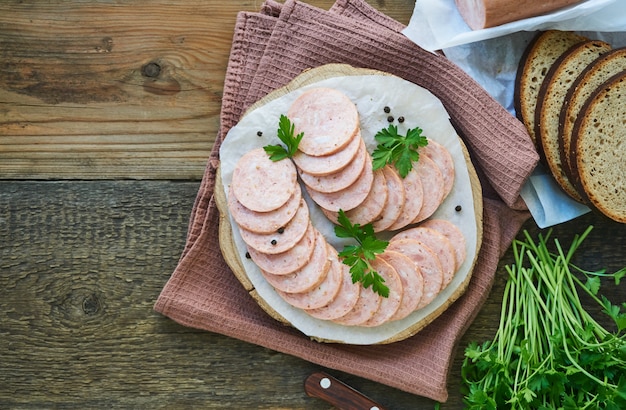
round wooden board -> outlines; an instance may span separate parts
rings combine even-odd
[[[220,248],[227,264],[244,287],[256,301],[262,309],[275,319],[284,324],[293,325],[273,308],[266,300],[259,295],[249,277],[240,258],[240,252],[235,243],[228,208],[226,195],[222,181],[220,168],[217,173],[214,194],[217,206],[220,213],[219,224],[219,230]],[[476,226],[476,248],[469,272],[464,279],[454,290],[447,299],[425,317],[379,343],[384,344],[403,340],[414,335],[434,320],[465,292],[471,278],[471,272],[474,268],[482,241],[483,209],[481,185],[468,153],[467,149],[459,137],[459,143],[462,149],[470,180],[474,207],[474,214]],[[249,108],[244,115],[270,102],[304,86],[323,80],[335,77],[367,75],[375,75],[392,76],[391,74],[373,70],[356,68],[343,64],[330,64],[305,71],[285,86],[272,92]],[[324,338],[310,337],[320,342],[343,343],[343,340],[332,340]]]

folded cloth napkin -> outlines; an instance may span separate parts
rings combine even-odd
[[[447,376],[459,340],[482,306],[491,288],[499,260],[529,214],[519,196],[521,187],[536,165],[538,156],[523,126],[466,74],[444,57],[424,51],[401,34],[404,26],[378,11],[363,0],[339,0],[327,11],[293,0],[283,3],[266,0],[259,13],[243,12],[238,14],[224,86],[220,128],[191,215],[186,245],[178,265],[156,301],[155,310],[184,325],[222,334],[295,356],[314,363],[370,379],[415,394],[441,401],[447,400]],[[441,99],[459,133],[468,147],[483,186],[484,213],[482,246],[467,292],[439,317],[415,336],[402,341],[385,345],[357,346],[315,342],[301,333],[274,320],[261,309],[238,281],[222,258],[218,237],[219,214],[213,196],[221,140],[250,105],[274,89],[283,86],[305,69],[322,65],[328,63],[342,63],[389,72],[429,89]]]

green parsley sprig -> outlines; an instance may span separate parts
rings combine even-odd
[[[382,168],[388,164],[394,164],[400,176],[404,179],[412,169],[413,163],[419,160],[419,155],[418,148],[428,145],[427,138],[421,135],[423,130],[418,127],[407,130],[406,136],[400,135],[396,126],[391,123],[388,128],[383,129],[376,134],[375,138],[378,144],[372,155],[374,170]]]
[[[352,238],[356,240],[357,245],[346,245],[343,250],[339,252],[339,256],[346,265],[350,266],[350,271],[353,283],[360,282],[365,289],[371,286],[373,291],[384,297],[389,297],[389,288],[384,284],[385,280],[379,273],[372,268],[370,261],[375,259],[376,255],[383,252],[386,249],[388,242],[376,238],[372,224],[367,224],[362,226],[359,224],[352,224],[343,210],[339,210],[338,223],[334,229],[337,236],[341,238]]]
[[[513,241],[515,264],[506,267],[509,276],[504,293],[499,327],[494,338],[481,344],[473,342],[467,346],[461,372],[467,409],[622,409],[626,407],[626,304],[614,305],[607,298],[597,296],[600,276],[613,278],[617,285],[626,274],[626,267],[612,274],[584,271],[571,263],[573,255],[591,229],[591,225],[582,235],[576,237],[568,250],[563,249],[558,240],[554,240],[556,251],[549,250],[547,236],[542,236],[535,242],[525,230],[526,239]],[[577,289],[584,291],[614,321],[616,332],[609,332],[583,308]]]
[[[286,115],[281,114],[279,121],[279,127],[277,131],[277,137],[286,145],[268,145],[263,147],[266,153],[270,155],[270,159],[275,162],[286,158],[291,158],[297,152],[299,144],[305,134],[302,132],[295,136],[295,126]]]

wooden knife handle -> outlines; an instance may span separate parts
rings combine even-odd
[[[329,375],[322,372],[316,372],[307,377],[304,388],[308,396],[319,398],[326,401],[341,410],[385,410],[383,407],[358,391]]]

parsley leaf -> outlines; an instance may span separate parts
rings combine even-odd
[[[388,128],[381,130],[374,136],[378,144],[372,155],[374,170],[379,169],[388,164],[394,164],[402,178],[405,178],[412,169],[413,163],[419,160],[419,155],[418,148],[428,145],[427,138],[421,135],[423,130],[418,127],[407,130],[406,136],[399,135],[396,125],[390,124]]]
[[[295,130],[295,125],[291,122],[287,116],[281,114],[279,121],[279,127],[277,131],[277,136],[286,146],[278,145],[268,145],[263,147],[266,153],[269,154],[272,161],[278,161],[287,158],[291,158],[297,152],[299,144],[305,133],[300,133],[296,136],[294,136]]]
[[[343,210],[339,210],[338,223],[334,229],[337,237],[344,238],[352,238],[357,241],[357,245],[347,245],[338,254],[344,264],[349,265],[353,283],[360,282],[365,289],[371,286],[373,291],[384,297],[389,297],[389,289],[384,283],[384,278],[373,269],[369,261],[375,259],[376,255],[383,252],[386,248],[389,242],[376,239],[372,224],[367,224],[362,226],[359,224],[352,224]]]

